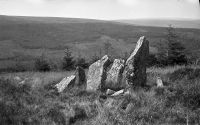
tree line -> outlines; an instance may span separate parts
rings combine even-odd
[[[167,29],[167,32],[164,39],[159,41],[157,44],[157,53],[149,56],[149,65],[164,66],[182,65],[186,65],[197,64],[199,59],[197,54],[191,50],[186,49],[185,45],[183,44],[182,40],[184,40],[189,43],[189,39],[187,38],[181,38],[184,36],[179,35],[175,28],[174,27],[170,25]]]

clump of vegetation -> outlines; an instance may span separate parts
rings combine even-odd
[[[100,58],[101,57],[97,56],[96,52],[92,57],[90,63],[91,64],[92,64],[100,59]]]
[[[181,39],[175,29],[171,26],[170,25],[167,29],[167,33],[165,41],[160,41],[157,46],[158,46],[157,60],[159,65],[161,66],[172,65],[186,65],[188,62],[186,54],[186,50],[184,46],[180,41]]]
[[[181,68],[177,70],[170,74],[169,73],[169,78],[171,81],[175,81],[185,79],[193,80],[192,79],[200,78],[200,69],[198,68],[192,68],[184,67],[186,68]]]
[[[81,67],[85,69],[89,67],[89,63],[87,63],[85,59],[82,57],[78,57],[75,62],[75,66],[77,67],[77,66]]]
[[[50,70],[50,65],[45,57],[45,56],[43,53],[40,57],[36,58],[35,63],[35,69],[38,71],[45,71],[43,72],[47,71],[50,71],[51,69]]]
[[[171,65],[178,65],[187,64],[187,61],[185,53],[185,48],[181,42],[180,42],[177,34],[176,33],[174,28],[170,26],[168,29],[167,39],[168,45],[168,63]]]
[[[64,55],[62,66],[63,70],[69,71],[74,69],[75,68],[74,63],[75,65],[74,57],[73,59],[72,54],[68,46],[65,51],[65,57]]]

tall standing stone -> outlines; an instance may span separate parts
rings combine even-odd
[[[88,91],[92,91],[101,90],[104,86],[106,78],[106,72],[108,65],[109,67],[110,61],[110,60],[108,56],[106,54],[105,56],[101,58],[101,59],[94,63],[89,67],[87,82],[87,89]]]
[[[124,69],[124,65],[125,61],[121,59],[115,59],[113,64],[110,70],[108,71],[107,75],[106,84],[105,82],[105,87],[108,89],[116,90],[117,91],[123,88],[125,86],[121,85],[123,84],[122,80],[123,76],[122,74]]]
[[[129,58],[127,59],[125,69],[123,74],[124,78],[125,79],[127,84],[131,85],[140,86],[145,86],[146,84],[147,75],[146,72],[146,66],[147,60],[149,53],[149,43],[144,36],[142,37],[140,37],[140,39],[138,41],[135,49]]]

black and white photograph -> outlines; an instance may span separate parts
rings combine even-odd
[[[200,0],[0,0],[0,125],[200,125]]]

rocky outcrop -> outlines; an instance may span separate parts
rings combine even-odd
[[[125,61],[121,59],[115,59],[113,64],[110,70],[108,71],[107,76],[106,82],[105,85],[106,88],[114,90],[119,90],[123,88],[123,87],[122,83],[123,84],[122,80],[123,76],[122,74],[124,69],[124,63]]]
[[[108,56],[106,54],[104,57],[91,65],[89,68],[87,80],[87,90],[90,91],[94,91],[103,89],[104,85],[105,85],[106,76],[106,72],[108,65],[109,67],[110,61],[110,60]]]
[[[86,88],[86,77],[84,69],[80,67],[77,67],[75,73],[75,75],[72,75],[68,77],[65,77],[61,82],[56,85],[56,87],[58,91],[58,92],[62,92],[66,90],[73,90],[74,93],[79,93],[77,92],[84,91]]]
[[[135,49],[129,58],[127,59],[125,69],[123,73],[123,81],[125,82],[129,85],[141,86],[145,86],[147,77],[146,70],[146,64],[149,53],[149,43],[143,35],[138,41]]]

